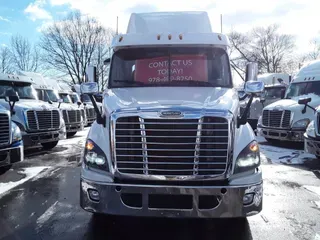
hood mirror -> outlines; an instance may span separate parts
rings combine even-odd
[[[59,102],[58,108],[60,108],[61,104],[62,102],[63,104],[63,99],[59,98],[61,99],[58,99],[58,104]]]
[[[6,94],[5,101],[8,102],[8,103],[10,107],[10,111],[11,115],[14,115],[15,113],[14,109],[15,103],[19,101],[19,96],[17,92],[13,91],[7,91]]]
[[[304,108],[302,110],[302,114],[305,114],[306,112],[307,107],[311,108],[315,113],[316,111],[316,109],[308,104],[309,103],[312,101],[312,98],[301,98],[298,100],[298,104],[303,105],[304,105]]]
[[[80,107],[82,103],[79,101],[77,101],[77,105]]]
[[[255,62],[251,62],[247,63],[246,67],[246,71],[245,82],[252,81],[257,81],[258,75],[258,64]]]
[[[264,83],[261,81],[251,80],[245,83],[245,92],[248,94],[256,94],[264,92]]]

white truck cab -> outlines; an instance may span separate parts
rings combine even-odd
[[[105,91],[101,111],[96,102],[94,96],[98,91],[95,74],[88,74],[88,82],[81,85],[81,91],[89,96],[97,114],[97,120],[92,125],[86,141],[81,174],[80,203],[83,209],[97,214],[102,213],[116,215],[172,217],[217,218],[245,217],[259,213],[262,208],[262,174],[260,166],[259,146],[245,116],[239,117],[239,99],[233,84],[227,50],[229,43],[228,38],[224,35],[212,32],[207,12],[172,12],[161,13],[132,14],[127,33],[115,36],[112,43],[113,54],[110,60],[111,64],[108,85]],[[257,80],[257,63],[248,63],[247,71],[246,93],[254,95],[263,91],[263,83]],[[250,100],[246,110],[250,109]]]
[[[248,121],[251,126],[253,130],[256,130],[259,117],[262,115],[263,108],[283,98],[286,90],[289,85],[290,80],[291,76],[285,73],[267,73],[265,74],[258,75],[258,80],[263,82],[265,85],[265,91],[253,99],[248,117]],[[240,93],[239,97],[240,101],[242,99],[241,104],[241,112],[244,110],[250,98]]]
[[[88,126],[92,124],[96,119],[96,113],[93,106],[89,96],[86,94],[82,94],[80,90],[80,85],[74,85],[75,92],[79,97],[80,95],[80,100],[83,104],[86,112],[87,120],[87,124]],[[102,107],[102,104],[98,103],[97,103],[99,107]]]
[[[58,108],[38,99],[36,91],[33,86],[32,78],[23,76],[0,74],[0,104],[12,112],[12,121],[20,128],[22,135],[24,146],[26,148],[40,144],[46,149],[50,149],[56,146],[60,139],[65,139],[66,133],[65,123]],[[19,97],[19,101],[15,103],[6,101],[8,96],[15,96]]]
[[[258,133],[269,141],[276,140],[288,141],[303,142],[306,129],[314,115],[314,110],[306,105],[299,104],[299,99],[310,98],[310,102],[306,103],[310,106],[314,108],[320,105],[320,61],[314,61],[304,65],[293,79],[288,88],[287,89],[284,99],[280,100],[269,105],[263,109],[263,113],[258,122]]]

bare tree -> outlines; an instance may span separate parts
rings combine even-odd
[[[258,62],[260,72],[263,73],[267,72],[270,73],[274,73],[283,71],[281,67],[283,64],[290,60],[287,56],[291,54],[295,46],[294,42],[294,38],[292,35],[282,34],[278,33],[279,27],[278,25],[272,25],[265,28],[260,27],[254,29],[248,33],[239,33],[234,31],[229,34],[229,38],[231,43],[232,55],[231,62],[234,67],[241,73],[245,72],[244,71],[245,62],[252,61]]]
[[[310,41],[310,45],[312,49],[309,53],[307,53],[305,57],[307,61],[308,60],[316,60],[320,58],[320,41],[316,38],[315,38]]]
[[[95,58],[100,45],[107,44],[107,42],[103,43],[103,39],[105,39],[106,29],[94,18],[82,15],[77,11],[69,14],[68,17],[60,21],[55,22],[44,30],[41,38],[40,45],[44,53],[43,60],[48,66],[69,76],[74,84],[81,83],[83,82],[83,77],[85,74],[86,69],[89,64],[98,63]],[[101,59],[105,55],[104,50],[101,50],[100,57]]]
[[[32,46],[32,44],[25,38],[20,35],[14,35],[16,36],[12,36],[10,48],[12,60],[14,64],[15,69],[25,71],[36,72],[39,66],[39,50],[36,46]]]
[[[9,73],[9,74],[13,72],[13,64],[12,60],[11,53],[8,47],[4,47],[0,48],[0,73]]]

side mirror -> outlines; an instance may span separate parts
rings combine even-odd
[[[310,98],[302,98],[298,100],[298,104],[305,105],[306,105],[310,102],[311,102],[312,99]]]
[[[88,104],[84,103],[82,104],[85,106]]]
[[[78,100],[77,105],[80,107],[82,103],[79,101]]]
[[[256,94],[264,92],[264,83],[260,81],[252,80],[254,81],[249,81],[245,83],[245,92],[248,94]]]
[[[258,71],[258,64],[255,62],[251,62],[246,65],[246,71],[245,82],[252,81],[257,81]]]
[[[63,99],[58,99],[58,103],[63,103]]]
[[[50,104],[52,104],[54,103],[50,100],[48,100],[49,105]]]
[[[98,84],[95,82],[85,82],[87,83],[82,83],[81,86],[81,93],[84,94],[93,94],[98,92]]]
[[[262,94],[261,92],[260,101],[262,103],[264,103],[266,99],[266,95],[264,91]]]
[[[85,81],[86,82],[97,82],[96,68],[95,66],[88,66],[86,70]]]

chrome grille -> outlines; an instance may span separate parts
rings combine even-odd
[[[220,117],[205,117],[198,119],[145,119],[137,117],[122,117],[117,119],[115,133],[116,167],[120,173],[151,175],[178,176],[209,175],[220,175],[225,172],[227,164],[229,128],[227,119]]]
[[[40,111],[28,110],[27,113],[28,129],[31,130],[42,130],[59,129],[60,123],[60,117],[59,112],[58,110],[46,111]]]
[[[9,115],[5,113],[0,113],[0,145],[6,145],[10,143],[10,122]]]
[[[290,128],[291,112],[292,111],[286,110],[282,111],[274,110],[264,110],[263,113],[262,118],[262,122],[263,126],[269,127],[280,128]]]
[[[94,108],[86,108],[86,110],[87,118],[91,119],[95,119],[96,118],[96,114]]]
[[[63,117],[66,123],[77,123],[81,122],[81,114],[80,110],[63,110]]]

